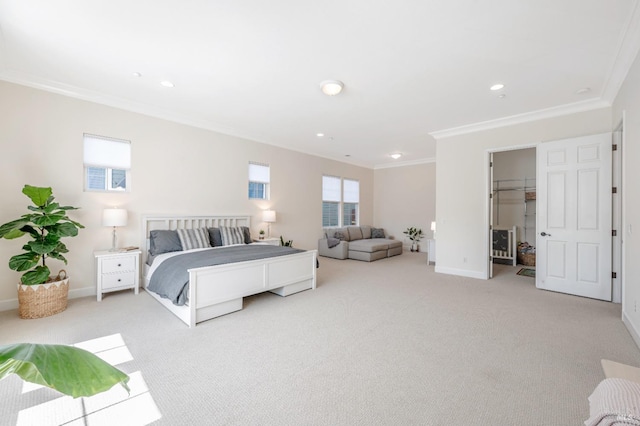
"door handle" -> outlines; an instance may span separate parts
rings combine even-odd
[[[540,233],[540,235],[544,237],[545,236],[549,236],[550,238],[551,234],[549,234],[543,231],[543,232]]]

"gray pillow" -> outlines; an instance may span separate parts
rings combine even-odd
[[[249,227],[244,226],[240,228],[244,229],[243,230],[244,236],[244,242],[245,244],[249,244],[253,242],[252,241]]]
[[[385,238],[385,236],[384,229],[380,228],[373,228],[372,226],[371,231],[371,238]]]
[[[150,247],[149,251],[152,256],[156,256],[160,254],[182,250],[182,246],[176,230],[152,230],[150,233]]]
[[[332,248],[340,244],[341,240],[337,239],[338,238],[327,237],[327,244],[328,248]]]
[[[342,241],[346,240],[346,238],[343,232],[339,231],[336,231],[334,234],[334,238],[335,238]]]
[[[371,226],[365,225],[361,225],[360,228],[362,232],[362,238],[365,239],[370,239],[371,237]]]
[[[218,247],[223,245],[222,242],[222,237],[219,228],[208,228],[208,230],[210,238],[211,245],[214,247]]]

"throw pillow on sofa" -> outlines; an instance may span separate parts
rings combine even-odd
[[[372,226],[371,231],[371,238],[385,238],[385,236],[384,229],[380,228],[373,228]]]

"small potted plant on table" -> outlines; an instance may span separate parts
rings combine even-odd
[[[21,318],[40,318],[56,314],[65,310],[67,306],[69,282],[66,271],[61,270],[56,277],[51,277],[51,272],[46,263],[47,258],[56,259],[68,263],[63,254],[69,252],[61,238],[77,236],[79,228],[85,228],[81,224],[70,219],[65,212],[78,209],[70,206],[60,206],[54,199],[51,188],[25,185],[22,191],[35,204],[27,208],[31,211],[17,219],[0,226],[0,238],[13,239],[28,235],[32,239],[21,247],[23,252],[10,258],[9,263],[10,269],[24,273],[18,286],[19,313]]]

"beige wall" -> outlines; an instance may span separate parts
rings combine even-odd
[[[426,239],[431,238],[433,234],[430,230],[431,221],[435,221],[435,191],[436,163],[426,163],[417,165],[379,169],[374,171],[374,226],[384,227],[394,238],[403,240],[407,250],[410,246],[410,242],[402,232],[409,227],[421,228],[425,235],[421,245],[421,251],[427,251]]]
[[[437,254],[436,271],[440,272],[479,278],[487,278],[488,272],[488,152],[512,147],[529,146],[540,142],[611,131],[611,108],[605,108],[596,110],[468,134],[437,140],[436,207],[436,219],[438,223]]]
[[[78,206],[81,210],[72,212],[71,216],[86,226],[77,238],[67,239],[69,265],[64,268],[71,274],[71,290],[74,296],[95,294],[92,251],[110,247],[110,229],[101,226],[101,212],[104,207],[117,206],[125,208],[129,211],[129,226],[118,230],[119,245],[141,245],[140,226],[142,214],[251,214],[253,235],[262,227],[260,210],[270,207],[277,211],[277,223],[272,225],[272,234],[293,240],[296,247],[314,250],[321,235],[321,176],[327,174],[360,180],[360,216],[362,223],[373,223],[373,170],[354,166],[192,127],[0,81],[0,140],[2,151],[0,158],[2,206],[0,213],[0,223],[4,223],[24,213],[30,200],[21,193],[22,185],[51,186],[57,199],[64,204]],[[89,133],[130,140],[132,144],[131,192],[124,194],[92,193],[83,192],[82,133]],[[18,252],[26,240],[1,240],[0,248],[0,309],[16,307],[16,290],[19,274],[6,267],[9,258]],[[247,170],[249,161],[268,163],[271,167],[271,200],[264,202],[247,199]],[[58,270],[62,264],[52,260],[51,270]]]
[[[613,109],[613,123],[614,127],[618,126],[624,113],[625,117],[624,126],[624,145],[622,149],[623,159],[623,231],[618,233],[623,239],[624,252],[623,261],[623,291],[622,304],[624,321],[634,337],[638,345],[640,345],[640,305],[640,272],[640,240],[635,238],[640,231],[639,225],[636,221],[640,216],[640,193],[637,186],[640,181],[640,169],[637,162],[640,157],[640,55],[636,60],[614,102]]]

